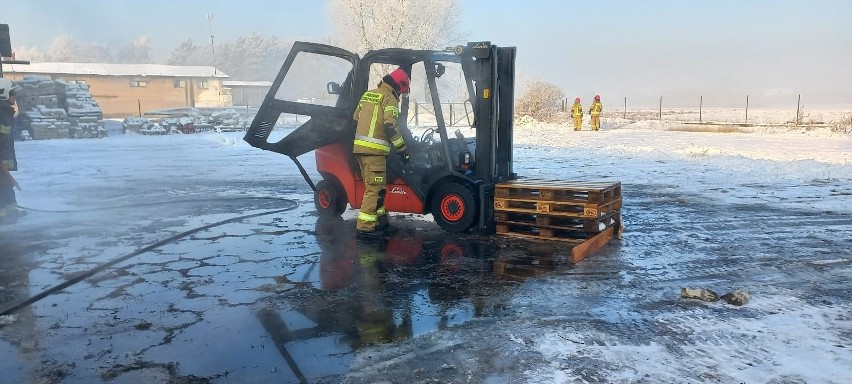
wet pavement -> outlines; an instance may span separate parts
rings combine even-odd
[[[841,212],[801,210],[760,203],[734,206],[663,184],[624,183],[626,234],[575,266],[566,262],[571,250],[564,244],[470,234],[456,235],[443,232],[426,216],[392,215],[397,232],[386,239],[366,241],[354,237],[353,209],[336,219],[320,219],[314,212],[311,191],[292,166],[251,173],[255,160],[226,175],[213,171],[245,154],[224,152],[222,156],[184,168],[158,167],[130,177],[106,164],[86,169],[94,184],[64,187],[59,196],[31,181],[33,210],[12,229],[0,231],[0,308],[5,308],[151,245],[160,244],[15,312],[13,322],[0,328],[0,370],[3,383],[117,383],[448,382],[457,383],[645,382],[722,383],[739,381],[796,382],[807,369],[790,363],[791,355],[803,365],[823,364],[811,377],[820,382],[842,382],[842,367],[852,366],[852,292],[849,287],[852,218]],[[679,290],[688,286],[730,290],[745,286],[753,295],[746,307],[680,300]],[[69,171],[61,168],[38,174],[40,179],[61,184]],[[192,148],[163,148],[164,142],[151,140],[147,145],[165,153]],[[98,155],[119,158],[124,152],[119,148]],[[800,338],[804,327],[817,336]]]
[[[356,238],[353,219],[316,217],[311,204],[302,203],[291,211],[228,223],[182,237],[139,255],[19,311],[16,322],[2,330],[11,342],[2,349],[4,371],[21,382],[88,383],[95,379],[113,382],[254,382],[336,382],[344,379],[361,348],[414,338],[462,324],[476,318],[497,316],[506,310],[513,286],[530,276],[539,276],[571,268],[554,246],[535,245],[532,253],[505,244],[492,236],[452,235],[415,216],[400,215],[394,219],[397,231],[386,239],[366,240]],[[30,270],[28,280],[7,276],[2,282],[7,294],[3,303],[8,307],[11,299],[22,300],[28,284],[31,293],[100,266],[96,263],[108,261],[106,255],[74,260],[57,254]],[[254,205],[249,213],[279,206],[290,201],[246,199],[230,200]],[[82,246],[94,255],[111,247],[133,251],[117,241],[100,240],[104,243]],[[175,212],[196,210],[199,201],[175,203]],[[74,232],[71,239],[52,239],[69,245],[87,241]],[[52,242],[36,252],[48,255],[57,252]],[[126,206],[113,209],[138,211],[145,206]],[[22,241],[4,237],[4,247]],[[172,225],[188,222],[174,219]]]

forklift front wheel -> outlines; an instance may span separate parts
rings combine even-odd
[[[462,232],[467,230],[472,227],[477,217],[477,206],[474,194],[467,188],[457,183],[451,182],[440,186],[434,195],[431,204],[431,211],[435,220],[441,228],[449,232]]]
[[[344,212],[347,204],[345,193],[339,185],[332,181],[322,180],[317,183],[314,199],[316,209],[321,216],[339,216]]]

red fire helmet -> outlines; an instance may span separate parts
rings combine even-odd
[[[398,85],[399,89],[398,88],[399,93],[408,93],[410,89],[410,79],[407,73],[401,68],[397,68],[396,70],[392,71],[389,75],[394,81]]]

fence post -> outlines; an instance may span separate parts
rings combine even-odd
[[[415,127],[420,127],[419,124],[419,102],[415,101]]]
[[[628,98],[624,97],[624,110],[623,119],[627,120],[626,119],[626,115],[627,103],[627,99]]]
[[[745,118],[745,124],[747,124],[748,118],[749,99],[749,95],[747,95],[746,100]]]
[[[453,104],[451,101],[449,104],[449,118],[450,124],[447,126],[452,126],[454,125],[454,121]]]
[[[800,106],[801,96],[799,93],[797,103],[796,119],[795,124],[798,126],[800,123]]]
[[[662,104],[663,98],[661,95],[659,103],[659,116],[658,114],[659,120],[662,120]]]
[[[142,117],[141,106],[141,100],[139,99],[137,99],[138,109],[139,116],[140,118]]]
[[[702,123],[703,121],[703,115],[702,117],[703,109],[703,96],[704,95],[700,96],[699,115],[699,123]]]

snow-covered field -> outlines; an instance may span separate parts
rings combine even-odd
[[[624,186],[624,238],[574,267],[569,274],[529,279],[516,287],[500,318],[481,318],[394,344],[375,345],[358,351],[347,382],[374,382],[388,376],[417,380],[423,374],[453,382],[699,382],[845,383],[852,379],[852,299],[848,286],[852,252],[852,135],[834,133],[830,128],[733,133],[672,131],[677,122],[625,121],[610,116],[600,132],[575,132],[566,124],[534,124],[515,127],[515,170],[520,176],[566,180],[619,180]],[[254,195],[288,197],[310,205],[311,196],[296,167],[282,156],[253,148],[241,140],[242,133],[209,133],[161,136],[122,135],[113,129],[106,139],[17,142],[20,171],[16,175],[24,190],[17,195],[21,206],[45,210],[70,210],[118,205],[139,200],[195,198],[209,192],[221,196]],[[127,231],[183,230],[185,226],[205,224],[228,215],[220,210],[195,212],[199,219],[187,222],[168,218],[187,213],[157,206],[118,216],[77,214],[78,224],[63,221],[61,229],[54,216],[34,212],[2,233],[43,234],[37,247],[54,247],[32,258],[50,260],[34,267],[27,280],[32,294],[135,245],[122,243],[128,239],[147,244],[161,235],[148,233],[127,237]],[[679,289],[687,285],[705,285],[719,289],[744,286],[752,292],[752,301],[744,307],[679,300]],[[34,328],[70,323],[68,308],[86,307],[86,285],[74,288],[84,299],[57,298],[35,309]],[[235,246],[244,258],[252,253],[252,242],[216,233],[213,247]],[[107,364],[89,358],[68,369],[75,382],[86,382],[85,371]],[[63,332],[93,332],[102,338],[112,320],[99,318],[99,327],[62,326]],[[216,291],[233,301],[238,287],[216,282]],[[83,333],[61,350],[87,349]],[[243,309],[219,306],[210,298],[212,311],[230,314]],[[119,356],[119,344],[114,355],[104,351],[111,364],[130,364]],[[315,248],[308,235],[298,235],[297,247]],[[203,375],[196,365],[183,364],[181,374]],[[152,292],[170,291],[165,283],[149,285]],[[301,161],[315,175],[310,153]],[[20,356],[50,345],[23,347]],[[229,276],[228,267],[202,266]],[[189,328],[203,332],[210,318]],[[72,240],[50,239],[55,230]],[[218,277],[198,278],[201,287]],[[158,312],[163,308],[142,308],[139,313]],[[125,290],[99,280],[105,289]],[[424,365],[440,360],[433,372]],[[294,184],[276,186],[276,180],[288,180]],[[115,302],[117,314],[128,308]],[[170,352],[162,343],[154,351]],[[275,240],[262,247],[281,246]],[[229,382],[227,375],[212,382]]]

